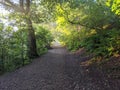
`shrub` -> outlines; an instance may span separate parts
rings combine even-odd
[[[111,29],[113,30],[103,30],[101,33],[93,34],[87,37],[81,42],[83,47],[84,47],[90,52],[94,53],[95,56],[109,57],[117,54],[120,53],[120,31],[116,29]]]
[[[40,26],[38,26],[36,27],[37,31],[36,29],[36,34],[37,48],[38,52],[40,55],[46,52],[49,47],[50,49],[50,45],[53,40],[52,34],[51,34],[50,30],[48,30]]]

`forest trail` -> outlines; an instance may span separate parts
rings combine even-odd
[[[39,58],[35,59],[32,63],[21,68],[13,72],[4,74],[5,75],[0,76],[0,90],[120,90],[120,87],[117,87],[120,85],[114,84],[105,78],[101,73],[97,72],[91,74],[90,71],[88,74],[88,70],[84,67],[79,65],[77,58],[67,52],[66,49],[62,48],[55,48],[50,50],[49,50],[47,54],[44,55]]]

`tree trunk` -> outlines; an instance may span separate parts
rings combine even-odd
[[[28,57],[30,58],[34,58],[38,56],[37,50],[36,46],[37,48],[36,43],[36,41],[35,32],[33,28],[31,19],[29,18],[26,19],[27,26],[28,32],[27,30],[28,34]]]

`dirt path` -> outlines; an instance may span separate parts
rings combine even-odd
[[[35,60],[31,64],[26,66],[19,69],[14,72],[6,74],[2,76],[0,76],[0,90],[120,90],[120,87],[114,85],[117,85],[115,84],[113,85],[110,81],[106,80],[102,74],[98,73],[92,74],[88,73],[87,69],[79,65],[77,58],[76,58],[72,55],[68,54],[66,50],[63,48],[57,48],[55,49],[49,50],[49,52],[43,56]]]

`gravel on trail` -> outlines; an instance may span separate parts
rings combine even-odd
[[[84,67],[79,65],[78,60],[75,56],[67,52],[68,51],[64,48],[56,48],[49,50],[48,53],[34,60],[33,61],[32,63],[21,68],[13,72],[4,74],[5,75],[0,76],[0,90],[120,90],[120,86],[118,85],[119,84],[113,83],[111,81],[104,77],[104,75],[99,72],[93,70],[93,72],[91,72],[87,69]]]

